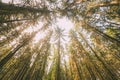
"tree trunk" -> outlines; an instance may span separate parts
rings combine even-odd
[[[7,56],[0,61],[0,67],[2,70],[2,68],[13,56],[20,48],[24,46],[24,42],[23,44],[18,45],[14,50],[10,52]]]
[[[111,79],[117,80],[117,75],[116,77],[115,73],[111,72],[111,70],[110,70],[108,65],[101,59],[93,49],[88,43],[86,39],[85,41],[85,39],[81,33],[79,33],[80,35],[87,45],[92,51],[100,62],[102,63],[104,67],[108,72],[108,73],[111,77]]]

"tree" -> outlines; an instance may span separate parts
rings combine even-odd
[[[119,80],[120,48],[119,28],[120,24],[119,22],[120,12],[120,7],[119,9],[120,1],[118,0],[19,0],[18,3],[12,0],[8,3],[4,3],[0,0],[0,79],[3,80],[9,79],[10,80],[89,80],[87,79],[96,80],[98,79],[103,80]],[[56,20],[62,17],[64,17],[70,20],[74,23],[74,27],[70,31],[68,35],[69,42],[65,43],[63,40],[65,35],[64,30],[60,27],[56,27],[55,23],[58,21]],[[33,25],[31,32],[23,32],[30,28]],[[38,34],[40,39],[35,43],[35,39]],[[69,58],[64,58],[66,54]],[[40,23],[39,27],[36,25]],[[42,37],[42,33],[45,33]],[[64,27],[69,27],[68,25]],[[53,38],[53,43],[52,41]]]

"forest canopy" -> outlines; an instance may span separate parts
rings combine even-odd
[[[119,80],[120,78],[120,0],[0,0],[0,80]]]

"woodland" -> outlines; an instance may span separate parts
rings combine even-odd
[[[0,80],[120,80],[120,0],[0,0]],[[73,25],[71,29],[66,33],[64,28],[61,28],[61,26],[57,25],[58,19],[64,19],[70,20]],[[69,28],[70,24],[64,26],[65,28]],[[60,24],[65,24],[67,21],[63,23]]]

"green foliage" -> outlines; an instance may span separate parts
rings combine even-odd
[[[107,34],[112,37],[117,39],[120,40],[120,30],[113,27],[114,28],[110,27],[112,28],[107,28],[106,30],[106,34]]]

